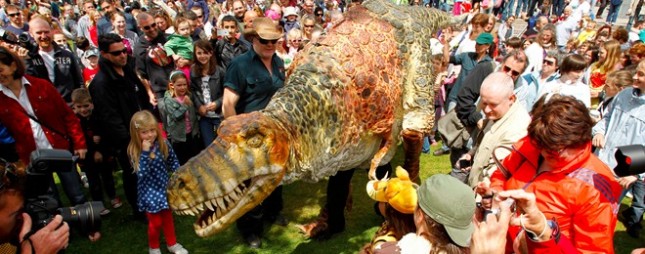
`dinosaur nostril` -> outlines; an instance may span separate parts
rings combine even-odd
[[[180,180],[178,186],[180,188],[184,188],[186,185],[184,181],[182,180]]]

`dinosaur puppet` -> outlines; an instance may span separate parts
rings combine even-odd
[[[306,46],[289,69],[285,86],[277,92],[264,110],[227,118],[220,126],[217,139],[203,151],[180,168],[171,178],[168,189],[170,207],[178,213],[199,216],[193,227],[198,235],[204,237],[220,232],[237,219],[263,201],[278,185],[300,180],[315,182],[343,170],[355,168],[370,168],[369,175],[373,179],[376,166],[388,162],[394,155],[399,141],[403,141],[406,154],[404,167],[409,170],[412,179],[418,178],[418,163],[423,135],[429,132],[434,123],[432,84],[435,76],[431,66],[429,38],[441,27],[451,22],[452,18],[439,10],[416,7],[397,6],[387,0],[369,0],[349,9],[344,19],[327,34]]]

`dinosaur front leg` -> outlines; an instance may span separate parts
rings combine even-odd
[[[420,183],[419,178],[419,168],[420,156],[422,149],[424,133],[414,130],[407,129],[402,132],[404,155],[404,164],[403,168],[407,170],[409,174],[411,181],[418,183]]]

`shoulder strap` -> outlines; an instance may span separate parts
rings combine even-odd
[[[36,117],[30,114],[23,108],[22,112],[32,120],[39,124],[42,127],[44,127],[57,134],[65,138],[66,139],[71,141],[71,138],[66,134],[54,128],[47,124],[45,124],[37,119]]]

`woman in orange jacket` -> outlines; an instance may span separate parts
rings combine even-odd
[[[582,103],[573,97],[556,95],[547,98],[543,97],[539,100],[532,111],[532,120],[528,129],[528,136],[514,144],[510,155],[503,160],[499,169],[491,177],[490,188],[480,184],[479,192],[489,199],[493,193],[505,190],[522,189],[535,195],[537,207],[543,213],[542,229],[525,227],[536,223],[524,221],[522,227],[509,227],[509,235],[513,241],[515,252],[520,248],[528,248],[529,253],[544,253],[593,252],[614,253],[613,238],[622,187],[616,181],[611,170],[591,152],[591,130],[593,123],[588,110]],[[527,220],[527,216],[520,216],[519,221]]]

